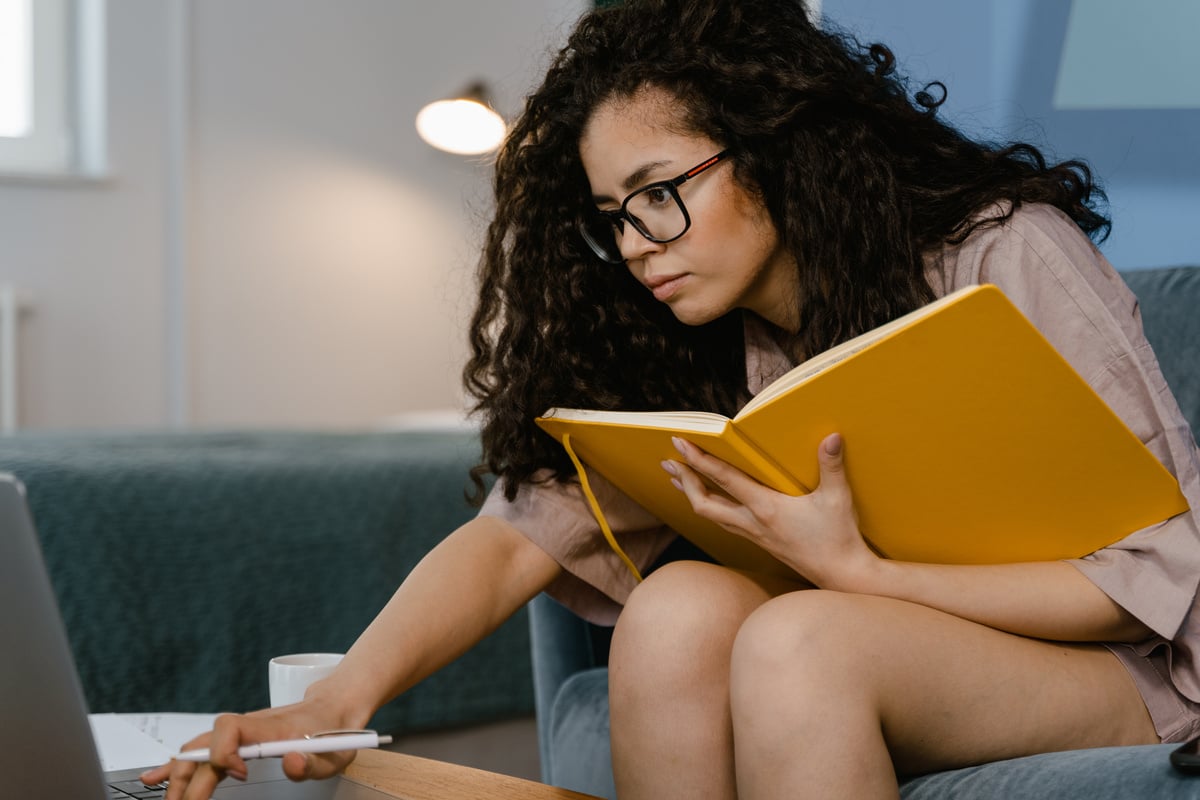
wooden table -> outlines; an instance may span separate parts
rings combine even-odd
[[[345,774],[348,779],[380,790],[402,800],[598,800],[593,796],[491,772],[383,750],[362,750]]]

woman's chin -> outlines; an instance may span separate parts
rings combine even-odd
[[[700,326],[711,322],[724,315],[725,311],[709,308],[697,308],[686,303],[671,303],[670,307],[673,314],[681,323],[691,326]]]

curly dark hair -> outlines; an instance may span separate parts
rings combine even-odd
[[[800,272],[800,326],[792,344],[799,353],[814,354],[933,300],[924,272],[929,252],[964,239],[977,227],[1006,220],[1022,203],[1047,203],[1063,209],[1089,237],[1104,238],[1111,223],[1098,208],[1104,198],[1086,165],[1074,160],[1051,166],[1029,143],[994,145],[973,141],[935,116],[946,89],[936,81],[914,93],[896,72],[894,56],[883,44],[862,45],[845,33],[814,27],[799,0],[634,0],[584,15],[518,118],[495,163],[495,207],[479,269],[479,298],[469,334],[472,353],[463,376],[482,424],[483,463],[472,472],[477,488],[486,472],[504,479],[508,499],[540,470],[561,481],[575,473],[561,446],[535,426],[533,418],[553,406],[640,410],[701,409],[732,414],[747,397],[741,311],[700,326],[683,325],[626,271],[597,260],[576,231],[591,198],[578,150],[581,134],[598,105],[652,86],[678,99],[680,131],[704,136],[734,152],[734,180],[763,203]]]

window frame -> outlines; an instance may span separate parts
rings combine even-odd
[[[31,0],[30,5],[31,129],[22,137],[0,137],[0,177],[81,177],[101,175],[105,171],[104,110],[104,44],[105,0]]]

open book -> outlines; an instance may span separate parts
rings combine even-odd
[[[882,556],[899,560],[962,564],[1050,560],[1082,556],[1189,508],[1176,480],[996,286],[967,287],[804,362],[763,390],[732,419],[716,414],[684,412],[614,412],[554,408],[536,421],[583,462],[720,562],[736,567],[786,575],[790,571],[755,545],[699,517],[659,464],[663,459],[680,459],[669,438],[679,435],[778,491],[794,495],[813,491],[818,482],[817,446],[828,433],[843,434],[845,466],[864,536]]]

